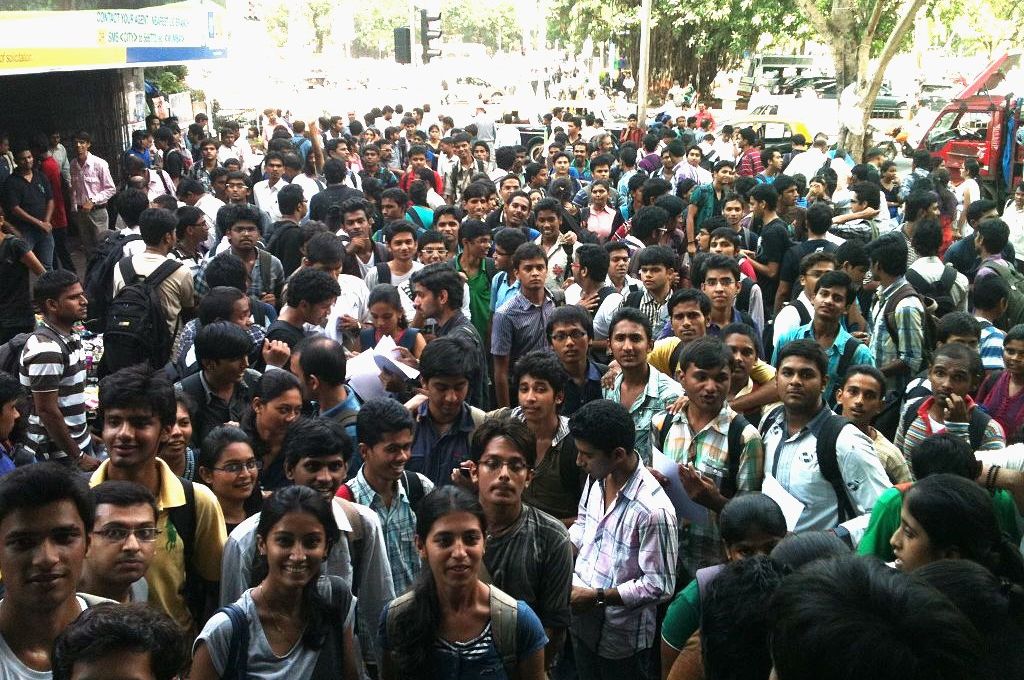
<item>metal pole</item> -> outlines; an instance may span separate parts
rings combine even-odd
[[[639,53],[639,61],[637,79],[637,89],[638,95],[637,110],[638,126],[643,127],[646,121],[648,98],[648,87],[650,64],[650,29],[652,5],[652,0],[642,0],[640,21],[641,25]]]
[[[415,0],[409,0],[408,4],[410,36],[411,65],[414,66],[421,64],[422,60],[420,52],[417,48],[418,40],[419,25],[418,14]]]

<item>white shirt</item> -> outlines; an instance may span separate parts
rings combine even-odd
[[[1014,200],[1010,199],[1004,209],[1002,219],[1006,222],[1009,227],[1009,241],[1013,246],[1015,250],[1015,258],[1024,262],[1024,208],[1020,209],[1016,208]]]
[[[206,243],[208,249],[212,247],[214,242],[216,230],[216,219],[218,211],[226,204],[211,193],[204,193],[202,197],[197,201],[194,207],[198,208],[202,211],[209,230],[209,234]]]
[[[282,215],[277,198],[279,190],[290,183],[282,177],[277,183],[271,186],[268,180],[263,180],[257,183],[253,188],[253,195],[257,206],[268,213],[274,221],[282,220]]]
[[[291,182],[303,188],[303,196],[307,203],[311,200],[313,196],[320,192],[321,188],[314,179],[302,173],[293,178]]]
[[[345,342],[344,334],[338,327],[338,320],[346,315],[358,319],[361,323],[370,323],[368,304],[369,291],[363,279],[348,274],[339,274],[338,281],[341,291],[328,316],[325,332],[326,335],[339,342]]]
[[[717,154],[718,160],[727,160],[735,162],[736,158],[736,151],[734,143],[730,140],[720,139],[713,144],[713,151]]]
[[[780,417],[769,426],[764,436],[765,476],[773,476],[785,490],[805,505],[795,527],[796,533],[815,530],[824,531],[837,527],[839,517],[837,500],[833,487],[820,472],[817,456],[817,435],[806,427],[795,435],[789,436],[784,429],[784,418]],[[852,531],[866,527],[866,521],[877,498],[891,485],[883,467],[874,450],[873,442],[853,424],[848,424],[842,430],[836,444],[836,458],[854,511],[861,515],[843,524]]]
[[[521,144],[521,137],[518,129],[513,125],[499,124],[497,127],[495,142],[495,149],[499,148],[503,146],[517,146]]]
[[[826,161],[826,155],[818,149],[812,147],[806,151],[802,152],[794,157],[784,170],[785,174],[789,176],[796,174],[802,174],[808,182],[815,176],[822,167]]]
[[[248,147],[247,141],[243,144],[241,140],[236,140],[235,144],[229,147],[222,144],[218,147],[217,155],[218,161],[221,165],[232,158],[239,161],[243,168],[248,168],[249,155],[251,157],[251,151]]]
[[[811,320],[813,320],[814,314],[813,304],[805,291],[802,291],[794,303],[784,306],[776,316],[773,328],[773,345],[777,346],[779,340],[782,335],[802,325],[799,312],[796,305],[802,305],[809,313]]]

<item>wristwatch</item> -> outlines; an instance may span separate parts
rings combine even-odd
[[[598,588],[596,592],[597,593],[596,598],[596,605],[602,607],[606,606],[605,594],[605,590],[602,588]]]

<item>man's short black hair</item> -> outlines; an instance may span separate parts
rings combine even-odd
[[[296,212],[305,199],[302,186],[298,184],[287,184],[278,191],[277,198],[279,209],[282,215],[291,215]]]
[[[496,438],[502,438],[511,443],[516,450],[522,455],[528,465],[532,468],[536,463],[536,437],[524,421],[507,415],[489,416],[473,432],[470,448],[470,458],[475,464],[479,462],[489,443]]]
[[[678,258],[675,252],[667,246],[656,245],[647,247],[640,251],[638,258],[638,266],[641,270],[644,267],[662,266],[673,271],[679,268]]]
[[[711,370],[724,368],[728,370],[732,368],[733,358],[731,352],[718,338],[712,337],[699,338],[688,344],[683,350],[679,360],[679,371],[685,373],[687,367],[691,364],[700,369]]]
[[[249,275],[247,269],[241,259],[229,251],[225,251],[213,258],[206,267],[205,274],[205,281],[209,287],[228,286],[244,291],[246,290],[246,281]]]
[[[606,399],[597,399],[584,404],[571,416],[569,424],[570,432],[576,440],[582,440],[598,451],[609,454],[618,448],[624,448],[628,453],[634,450],[636,431],[633,419],[627,410],[617,402]]]
[[[402,404],[392,398],[379,398],[369,400],[363,403],[359,411],[356,422],[358,439],[359,443],[371,448],[383,440],[384,435],[397,433],[406,430],[415,433],[416,423],[408,409]]]
[[[836,680],[848,678],[871,678],[875,680],[969,680],[977,677],[983,646],[977,632],[950,600],[929,586],[866,556],[819,560],[805,566],[784,580],[767,608],[772,613],[771,653],[777,680]]]
[[[880,187],[874,183],[865,181],[856,183],[850,188],[854,195],[856,201],[865,203],[868,207],[876,210],[880,209],[881,201]]]
[[[145,603],[111,603],[92,605],[86,609],[62,631],[55,641],[52,662],[52,673],[54,680],[72,680],[76,662],[94,662],[126,652],[148,655],[150,671],[154,680],[171,680],[184,671],[188,659],[187,642],[183,631],[163,612]]]
[[[202,364],[204,361],[237,360],[248,355],[252,349],[252,338],[246,331],[239,326],[227,320],[218,320],[203,325],[196,334],[194,345],[197,360]]]
[[[741,277],[740,269],[738,263],[734,258],[722,254],[712,253],[703,258],[700,269],[702,282],[709,270],[728,270],[732,275],[735,283],[739,284]],[[725,227],[731,234],[738,237],[731,228]],[[715,230],[712,234],[720,232]]]
[[[1010,289],[1008,284],[999,276],[983,276],[974,280],[974,302],[976,310],[995,311],[1001,300],[1008,300]]]
[[[678,305],[690,302],[696,302],[702,314],[706,317],[710,316],[712,305],[710,299],[704,292],[698,289],[690,288],[683,288],[674,292],[669,298],[666,303],[666,308],[670,318]]]
[[[848,240],[836,248],[835,253],[837,268],[847,263],[852,267],[861,267],[868,268],[870,265],[870,260],[863,244],[857,241]]]
[[[504,227],[497,230],[494,234],[494,244],[496,248],[499,247],[506,253],[514,253],[518,247],[527,241],[527,236],[523,229]]]
[[[906,242],[903,236],[897,232],[884,235],[866,245],[867,253],[872,262],[888,275],[894,277],[903,276],[907,270],[907,257],[908,251]]]
[[[139,226],[143,242],[150,247],[157,247],[168,234],[174,233],[179,223],[174,213],[161,208],[148,208],[141,213],[139,220]]]
[[[289,280],[286,297],[287,304],[292,307],[298,307],[303,301],[312,304],[318,304],[340,295],[340,286],[337,280],[325,271],[312,268],[304,268],[295,272]]]
[[[980,238],[982,245],[987,253],[992,254],[999,254],[1006,248],[1009,238],[1009,228],[1006,222],[999,218],[990,218],[982,221],[976,228],[977,232],[977,238]]]
[[[88,534],[93,530],[95,516],[95,505],[85,478],[74,472],[70,467],[54,462],[42,462],[17,468],[0,479],[0,523],[10,514],[19,510],[36,510],[46,505],[68,500],[74,504]]]
[[[115,198],[118,214],[127,226],[135,226],[139,224],[139,217],[143,211],[149,207],[150,202],[146,192],[132,188],[126,188],[119,193]]]
[[[599,245],[595,244],[581,244],[573,255],[578,261],[581,268],[586,268],[587,272],[586,278],[587,278],[602,285],[607,276],[610,262],[610,257],[607,251]]]
[[[237,222],[246,221],[251,222],[259,227],[260,223],[260,214],[259,209],[252,205],[247,204],[228,204],[223,206],[218,210],[217,219],[218,226],[226,233],[232,229]]]
[[[987,199],[979,199],[970,203],[966,208],[967,220],[968,224],[973,227],[983,215],[994,210],[998,210],[999,204],[993,200]]]
[[[61,269],[55,269],[44,273],[35,281],[33,288],[33,301],[41,310],[47,300],[58,300],[63,293],[76,284],[81,283],[79,278],[73,271]]]
[[[340,454],[346,463],[352,456],[352,441],[339,421],[327,418],[300,418],[290,425],[283,440],[282,449],[286,454],[285,465],[286,470],[293,470],[303,458],[323,458]]]
[[[920,257],[932,257],[937,255],[942,243],[942,227],[937,218],[927,217],[922,219],[915,225],[913,234],[911,238],[911,244]]]
[[[639,325],[643,328],[648,341],[653,344],[654,340],[652,327],[650,319],[638,309],[624,306],[618,309],[613,315],[609,323],[609,327],[608,331],[609,337],[613,336],[617,325],[621,322],[626,321]]]
[[[148,488],[136,482],[121,480],[107,480],[92,488],[91,491],[96,507],[103,505],[111,505],[117,507],[126,507],[136,505],[148,505],[154,512],[154,523],[158,517],[158,511],[156,498]]]
[[[822,348],[818,345],[816,341],[808,339],[794,340],[784,345],[778,352],[778,359],[777,364],[780,368],[784,360],[791,356],[799,357],[810,360],[817,368],[821,377],[824,378],[827,376],[827,366],[828,360]]]
[[[544,260],[546,266],[547,258],[542,248],[534,242],[526,242],[517,247],[512,256],[512,264],[514,269],[518,269],[522,262],[530,260]]]
[[[839,270],[835,270],[824,273],[817,281],[814,292],[816,294],[821,288],[832,289],[840,288],[844,290],[845,301],[848,305],[853,299],[853,284],[848,274]]]
[[[952,311],[941,317],[936,326],[936,340],[944,343],[948,341],[950,336],[954,335],[962,337],[967,336],[976,338],[980,341],[982,326],[971,313],[957,311]]]
[[[299,356],[299,365],[303,374],[307,376],[315,376],[321,382],[330,387],[336,387],[345,383],[346,379],[346,358],[344,348],[340,343],[328,337],[318,335],[305,338],[298,343],[292,351]]]
[[[547,382],[555,394],[564,393],[566,382],[569,377],[559,360],[552,352],[545,350],[535,350],[519,358],[515,366],[515,379],[514,385],[518,385],[525,375]]]
[[[334,233],[328,231],[314,234],[306,243],[304,257],[311,264],[339,264],[343,262],[345,257],[345,246],[344,241]],[[308,222],[304,227],[309,226]]]
[[[459,244],[467,240],[472,241],[478,238],[491,235],[491,231],[483,221],[472,219],[467,219],[461,223],[458,232]]]
[[[832,224],[833,216],[833,211],[830,205],[819,201],[810,206],[807,210],[806,215],[806,223],[808,231],[815,236],[824,236]]]
[[[589,339],[593,339],[594,335],[592,318],[587,310],[577,305],[563,305],[554,309],[548,319],[546,327],[546,335],[549,342],[556,326],[561,325],[579,325],[586,333]]]
[[[449,309],[456,310],[461,308],[463,300],[463,282],[461,278],[449,264],[442,262],[438,262],[424,267],[412,275],[411,281],[413,285],[421,285],[436,297],[443,291],[447,293],[447,305]]]
[[[155,370],[145,364],[136,364],[119,370],[103,378],[99,386],[99,412],[102,419],[109,409],[148,409],[160,422],[163,427],[168,427],[174,424],[176,418],[177,406],[174,394],[174,389],[163,370]]]

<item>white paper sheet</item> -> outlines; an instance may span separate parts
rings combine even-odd
[[[670,481],[666,491],[676,510],[678,519],[687,519],[694,523],[705,525],[709,522],[708,510],[691,499],[682,484],[678,471],[678,463],[661,452],[656,448],[652,448],[652,467],[665,476]]]
[[[367,350],[353,357],[347,361],[346,370],[348,381],[360,398],[364,401],[387,396],[380,378],[380,369],[375,360],[374,351]]]
[[[789,531],[794,531],[801,515],[806,505],[790,494],[772,475],[766,473],[762,485],[762,493],[770,497],[778,503],[786,520]]]

